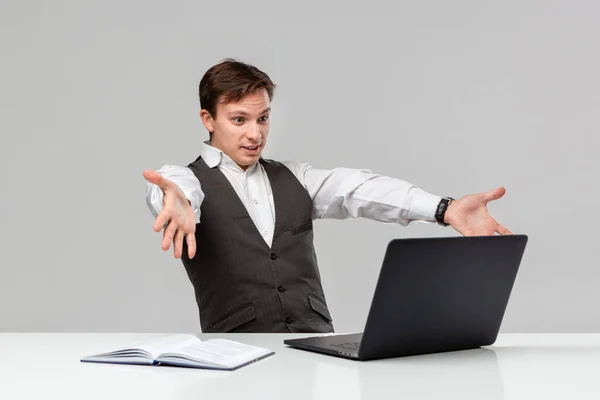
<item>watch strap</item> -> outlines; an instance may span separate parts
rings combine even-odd
[[[435,214],[435,219],[438,224],[444,226],[448,226],[449,224],[445,222],[444,223],[445,214],[449,204],[454,200],[454,199],[450,197],[443,197],[440,201],[437,207]]]

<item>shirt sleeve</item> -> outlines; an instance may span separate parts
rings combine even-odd
[[[172,165],[165,165],[156,171],[164,178],[169,180],[176,184],[183,192],[185,196],[190,202],[196,218],[196,223],[200,222],[200,207],[204,198],[204,194],[199,181],[191,170],[187,167]],[[148,182],[146,189],[146,202],[151,212],[156,217],[162,211],[163,201],[163,191],[156,185]]]
[[[307,190],[313,202],[313,219],[341,219],[362,217],[382,222],[395,223],[406,225],[414,221],[435,223],[435,212],[441,197],[427,192],[413,184],[406,181],[376,174],[366,169],[354,169],[341,167],[332,169],[318,169],[307,163],[284,162],[284,164],[292,171]]]

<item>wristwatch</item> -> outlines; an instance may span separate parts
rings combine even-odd
[[[443,197],[439,203],[436,210],[435,217],[436,222],[440,225],[444,226],[448,226],[449,224],[445,222],[444,221],[446,211],[449,205],[454,199],[455,198],[447,197]]]

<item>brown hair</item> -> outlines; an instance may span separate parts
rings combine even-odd
[[[201,108],[207,110],[213,118],[216,118],[216,111],[218,102],[225,103],[238,101],[247,95],[251,94],[257,90],[262,89],[266,90],[271,101],[276,86],[267,74],[253,66],[231,58],[228,58],[223,60],[209,69],[202,78],[199,85],[199,96]]]

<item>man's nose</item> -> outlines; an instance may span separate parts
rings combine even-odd
[[[257,124],[256,124],[252,126],[247,134],[248,137],[258,142],[259,141],[260,141],[262,134],[260,130],[260,126]]]

